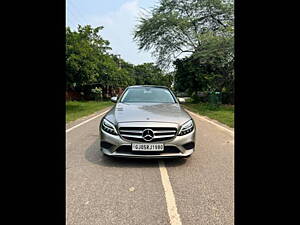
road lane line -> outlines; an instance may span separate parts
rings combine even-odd
[[[164,161],[160,160],[159,161],[159,166],[162,182],[164,189],[167,206],[170,222],[171,225],[182,225],[179,214],[178,213],[174,195],[173,190],[171,185],[166,167]]]
[[[93,117],[87,120],[83,121],[83,122],[72,127],[66,130],[66,134],[67,133],[72,130],[90,121],[98,117],[99,117],[109,111],[110,110],[108,110],[104,111],[104,112]]]
[[[227,131],[233,135],[234,135],[234,131],[231,130],[216,123],[207,119],[204,117],[194,113],[186,109],[186,111],[187,111],[195,116],[208,122],[222,129]]]

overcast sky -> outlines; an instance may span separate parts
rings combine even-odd
[[[77,24],[84,25],[88,24],[93,27],[104,26],[104,28],[100,33],[103,38],[109,41],[112,48],[112,53],[116,54],[120,54],[125,61],[135,64],[141,64],[147,62],[153,62],[156,60],[151,56],[150,52],[140,51],[138,50],[137,45],[133,40],[132,36],[135,25],[138,23],[138,18],[141,12],[142,8],[149,9],[159,2],[159,0],[67,0],[66,7],[67,13],[66,24],[74,30],[77,26]]]

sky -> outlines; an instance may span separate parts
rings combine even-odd
[[[84,25],[90,24],[93,27],[104,26],[104,29],[99,33],[102,37],[110,42],[110,47],[112,48],[111,53],[116,54],[120,54],[123,59],[128,62],[136,65],[148,62],[155,62],[155,58],[151,56],[151,53],[143,50],[138,50],[137,44],[133,39],[133,34],[134,28],[138,22],[138,19],[143,9],[150,9],[160,1],[158,0],[66,0],[66,25],[75,31],[77,24]]]

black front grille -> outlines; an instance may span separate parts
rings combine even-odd
[[[170,128],[146,127],[120,127],[119,130],[121,137],[125,139],[140,142],[145,142],[147,141],[144,140],[142,135],[144,130],[149,129],[150,129],[153,131],[154,135],[152,140],[146,142],[153,142],[163,141],[172,139],[176,136],[177,130],[176,128]]]
[[[115,152],[120,153],[134,154],[143,155],[160,155],[162,153],[180,153],[180,151],[177,147],[173,146],[164,146],[164,151],[156,152],[158,151],[132,151],[132,147],[130,146],[121,146],[115,150],[117,151]]]

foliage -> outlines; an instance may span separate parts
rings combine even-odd
[[[218,35],[222,35],[228,28],[233,26],[233,6],[232,1],[212,0],[161,0],[159,5],[154,7],[152,11],[144,14],[140,19],[139,23],[136,27],[134,34],[134,40],[136,40],[139,46],[139,49],[152,50],[153,55],[157,56],[159,64],[163,66],[167,66],[177,58],[181,53],[194,53],[200,50],[200,48],[206,44],[202,43],[203,38],[202,36],[209,32],[213,32]]]
[[[195,93],[193,93],[191,97],[193,103],[198,103],[202,100],[200,96]]]
[[[67,26],[66,33],[66,77],[67,89],[73,89],[79,84],[83,85],[88,83],[95,82],[99,79],[102,74],[101,67],[99,67],[102,62],[103,57],[110,48],[107,40],[102,39],[98,32],[104,27],[97,27],[93,29],[89,25],[82,27],[79,24],[78,31],[73,31]]]
[[[228,99],[233,99],[234,70],[234,40],[233,17],[233,0],[161,0],[159,5],[155,6],[151,11],[141,17],[140,22],[136,28],[134,38],[137,42],[140,49],[148,50],[152,50],[153,55],[157,57],[158,64],[162,67],[168,67],[172,62],[175,67],[174,78],[174,86],[175,90],[181,92],[185,91],[196,98],[197,92],[219,91],[230,95]],[[181,54],[186,54],[183,58]]]
[[[84,93],[87,99],[94,98],[96,94],[91,91],[91,88],[100,87],[104,93],[108,93],[109,90],[120,88],[124,88],[130,85],[141,84],[156,84],[160,85],[171,86],[174,77],[165,73],[157,66],[152,63],[147,63],[136,66],[127,62],[118,56],[107,52],[112,49],[109,46],[109,41],[103,39],[99,33],[103,28],[102,26],[93,28],[89,25],[83,27],[79,25],[77,30],[73,31],[68,27],[66,30],[66,76],[67,90],[73,90]]]
[[[66,37],[67,41],[66,46],[66,63],[67,85],[67,89],[73,89],[79,85],[84,85],[96,83],[103,87],[125,87],[134,83],[133,79],[129,75],[128,71],[119,67],[118,63],[115,59],[115,56],[108,53],[107,50],[111,49],[107,40],[103,40],[98,33],[104,28],[102,27],[91,28],[89,25],[82,27],[79,24],[78,31],[72,31],[68,27],[67,30]]]
[[[134,77],[137,85],[159,85],[166,86],[170,87],[172,83],[173,78],[172,74],[164,74],[164,73],[158,66],[153,64],[154,63],[143,63],[145,64],[138,65],[134,67]]]
[[[212,35],[205,38],[206,44],[201,51],[197,52],[191,56],[183,59],[178,59],[173,63],[176,67],[175,80],[175,87],[181,91],[186,90],[192,94],[192,93],[200,91],[202,92],[217,91],[231,93],[233,92],[234,76],[234,70],[233,63],[234,65],[233,50],[233,37],[228,38],[218,37]]]
[[[91,89],[91,91],[94,95],[95,100],[100,101],[98,100],[102,100],[102,96],[103,98],[102,93],[102,88],[98,87],[94,87],[96,88]]]

